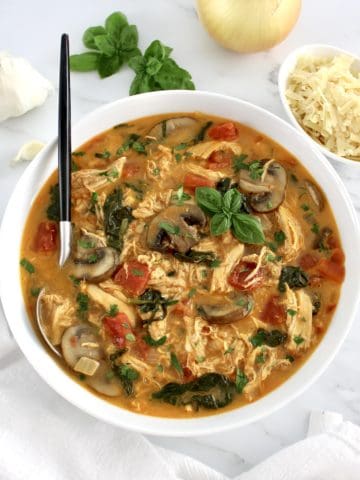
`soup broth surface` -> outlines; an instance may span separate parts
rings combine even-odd
[[[35,306],[41,288],[42,320],[50,340],[62,353],[62,358],[53,357],[71,377],[92,392],[120,407],[144,414],[166,417],[193,417],[225,411],[257,400],[287,380],[306,360],[322,339],[336,308],[344,275],[344,257],[335,220],[327,200],[320,187],[295,157],[268,137],[242,124],[196,112],[151,116],[115,126],[91,139],[73,152],[72,195],[73,244],[71,257],[61,270],[58,265],[58,197],[57,172],[53,173],[34,200],[24,231],[21,250],[21,277],[25,303],[35,330]]]

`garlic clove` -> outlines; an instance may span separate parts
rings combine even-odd
[[[12,161],[13,164],[24,161],[30,161],[44,148],[45,144],[37,140],[33,140],[26,143],[21,147],[16,155]]]

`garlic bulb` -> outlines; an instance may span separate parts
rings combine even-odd
[[[201,21],[211,36],[219,43],[226,48],[240,52],[254,52],[268,49],[285,39],[295,25],[301,9],[301,0],[197,0],[198,13]]]
[[[5,52],[0,52],[0,122],[10,117],[18,116],[44,103],[49,93],[53,91],[51,83],[41,75],[32,67],[28,61],[23,58],[13,56]]]

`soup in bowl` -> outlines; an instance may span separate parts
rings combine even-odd
[[[50,341],[59,350],[61,357],[51,359],[57,371],[70,378],[75,388],[96,399],[118,424],[116,411],[135,416],[169,417],[188,420],[185,430],[204,416],[220,414],[222,418],[251,410],[279,392],[305,369],[327,338],[338,306],[342,284],[349,274],[347,257],[328,195],[291,149],[282,145],[244,115],[220,116],[216,108],[202,109],[200,101],[194,109],[163,113],[144,111],[144,116],[116,124],[82,144],[73,152],[72,191],[73,244],[71,257],[62,270],[58,266],[58,189],[56,172],[52,173],[35,197],[27,218],[20,248],[21,281],[26,309],[36,331],[34,316],[37,297],[41,291],[41,317]],[[274,119],[301,143],[295,131]],[[255,107],[231,100],[246,111]],[[181,94],[186,100],[207,94]],[[317,161],[318,157],[307,144],[305,148]],[[165,424],[159,417],[151,422]],[[336,175],[331,171],[324,174],[331,178]]]

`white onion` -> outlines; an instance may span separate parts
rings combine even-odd
[[[198,11],[201,21],[211,36],[219,43],[226,48],[240,52],[254,52],[268,49],[281,42],[290,32],[296,23],[301,7],[301,0],[197,0]]]

